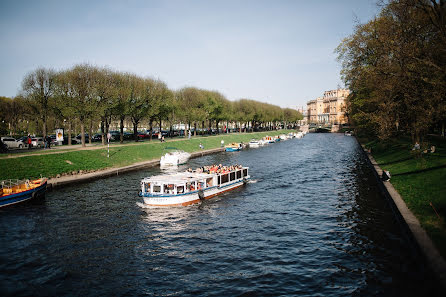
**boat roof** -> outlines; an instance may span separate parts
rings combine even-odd
[[[145,182],[151,182],[172,183],[181,183],[199,180],[212,177],[216,174],[201,173],[193,172],[183,172],[179,173],[169,174],[155,176],[147,177],[142,180]]]
[[[214,177],[217,173],[186,172],[188,171],[184,172],[180,172],[168,174],[153,176],[144,178],[142,181],[145,182],[172,183],[175,184],[201,180]],[[243,167],[236,170],[248,169],[248,167]],[[234,172],[236,171],[231,171]]]

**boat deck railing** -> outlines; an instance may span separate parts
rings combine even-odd
[[[24,184],[28,181],[27,180],[11,179],[7,179],[9,180],[4,180],[0,181],[0,183],[1,189],[8,188],[8,189],[14,187],[21,186],[19,185]]]

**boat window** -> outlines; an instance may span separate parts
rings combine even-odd
[[[153,191],[154,193],[158,193],[161,192],[161,186],[158,185],[154,185],[153,187]]]
[[[223,174],[225,175],[221,175],[221,184],[226,183],[230,180],[229,179],[228,174]]]
[[[209,187],[213,186],[213,178],[208,178],[206,181],[207,187]]]
[[[203,189],[205,188],[205,184],[207,184],[203,181],[199,181],[198,184],[198,190]]]
[[[240,179],[242,177],[242,173],[239,169],[236,173],[237,173],[237,179]]]
[[[165,188],[164,192],[170,194],[174,194],[174,189],[175,185],[173,184],[168,184],[163,187]]]
[[[231,181],[235,180],[235,172],[231,172],[230,175],[230,179]]]
[[[195,191],[195,182],[190,182],[186,184],[186,186],[187,190],[191,191]]]
[[[243,169],[243,176],[248,176],[248,169]]]
[[[149,183],[144,183],[144,192],[150,192],[150,188],[151,184]]]
[[[221,183],[221,179],[219,174],[218,176],[218,185],[222,184]]]
[[[183,185],[181,186],[177,186],[177,193],[179,194],[184,193],[184,186]]]

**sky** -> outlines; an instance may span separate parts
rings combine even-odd
[[[170,89],[175,90],[189,86],[218,91],[231,100],[247,98],[291,108],[305,107],[307,101],[323,95],[324,91],[343,87],[340,72],[341,66],[334,51],[343,39],[352,33],[356,24],[368,22],[379,11],[375,0],[325,0],[311,1],[261,0],[215,1],[211,0],[119,1],[64,1],[0,0],[0,96],[14,97],[20,92],[22,81],[26,74],[40,67],[64,70],[81,63],[87,63],[97,66],[106,66],[116,71],[131,72],[143,77],[150,77],[164,81]]]

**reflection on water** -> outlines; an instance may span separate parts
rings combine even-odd
[[[409,243],[405,239],[384,198],[377,193],[375,181],[353,138],[334,134],[311,134],[302,139],[296,139],[260,148],[231,153],[223,153],[190,160],[187,165],[180,166],[180,170],[215,163],[249,165],[253,180],[243,187],[198,205],[180,208],[141,208],[136,205],[140,179],[146,176],[161,173],[159,167],[51,192],[43,201],[0,210],[0,227],[4,230],[0,254],[0,287],[2,295],[71,295],[228,296],[246,295],[399,296],[435,296],[432,277],[414,255]]]

